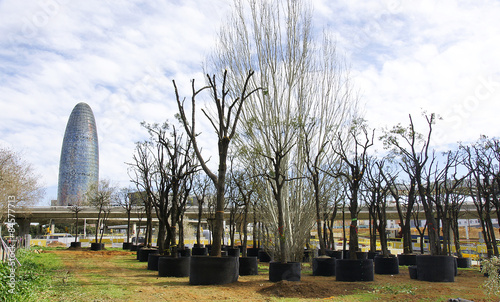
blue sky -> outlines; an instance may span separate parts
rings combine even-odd
[[[230,0],[196,1],[84,1],[52,0],[28,1],[2,0],[0,7],[0,144],[20,151],[42,177],[42,181],[48,188],[45,203],[56,197],[59,156],[66,123],[73,107],[79,102],[87,102],[92,108],[96,117],[100,147],[100,178],[110,178],[121,186],[129,184],[125,162],[130,162],[135,142],[148,137],[140,125],[140,121],[157,122],[172,119],[176,109],[171,81],[175,79],[187,97],[191,78],[203,84],[202,63],[214,45],[217,31],[230,7]],[[339,51],[351,66],[351,74],[364,104],[365,117],[372,127],[383,128],[408,121],[408,113],[418,117],[422,110],[439,113],[444,119],[437,124],[433,146],[439,150],[444,150],[458,141],[474,141],[482,134],[499,137],[500,87],[500,2],[491,0],[469,1],[418,1],[400,0],[360,1],[336,1],[314,0],[314,22],[318,32],[325,26],[335,34]],[[209,143],[205,148],[209,153],[211,148]]]

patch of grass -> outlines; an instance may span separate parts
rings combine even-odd
[[[269,264],[263,264],[259,263],[258,266],[258,272],[261,273],[269,273]]]
[[[52,279],[63,266],[61,262],[55,255],[47,254],[38,254],[30,250],[20,249],[16,251],[16,256],[22,265],[15,267],[15,277],[11,279],[11,267],[6,263],[0,264],[0,277],[1,281],[0,292],[1,301],[31,301],[40,300],[40,295],[50,291],[50,284]],[[7,284],[11,280],[14,287],[13,289]]]
[[[376,286],[376,291],[380,291],[382,293],[395,295],[400,294],[404,294],[415,295],[415,291],[418,289],[416,287],[409,284],[399,284],[397,285],[385,285],[377,287]]]

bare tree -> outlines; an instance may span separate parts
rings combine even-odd
[[[131,188],[125,187],[119,190],[117,197],[118,205],[119,205],[126,211],[127,215],[127,236],[126,243],[130,243],[130,229],[131,215],[132,211],[136,205],[135,200],[132,196],[133,191]]]
[[[483,238],[487,249],[487,257],[498,256],[499,252],[496,242],[495,230],[492,221],[492,216],[494,205],[492,200],[496,198],[494,182],[494,174],[491,173],[495,166],[494,158],[488,149],[489,144],[486,137],[482,136],[477,142],[469,146],[460,146],[465,157],[465,165],[470,173],[466,183],[469,195],[473,202],[476,208],[481,226]]]
[[[440,246],[438,228],[438,222],[435,216],[435,208],[433,202],[429,198],[432,183],[429,179],[425,177],[426,170],[431,171],[434,158],[434,154],[430,154],[429,146],[432,132],[432,128],[436,118],[435,114],[424,114],[428,130],[425,136],[416,131],[414,125],[411,115],[409,115],[410,125],[406,128],[400,125],[394,126],[390,131],[386,131],[382,138],[387,148],[391,148],[401,159],[400,166],[407,175],[410,180],[411,184],[408,196],[408,207],[411,209],[416,201],[414,198],[418,196],[424,210],[428,227],[427,227],[429,238],[429,249],[432,255],[439,255]],[[427,172],[428,176],[431,173]]]
[[[96,225],[96,229],[95,240],[96,243],[102,243],[102,238],[104,233],[105,227],[111,208],[116,202],[116,188],[112,186],[109,180],[105,179],[99,181],[98,184],[92,184],[86,194],[89,204],[97,209],[98,213]]]
[[[337,143],[334,147],[334,152],[338,155],[341,162],[337,170],[330,172],[333,177],[342,177],[348,185],[347,191],[349,200],[349,209],[351,222],[349,229],[349,252],[351,259],[356,259],[356,253],[359,249],[358,236],[358,216],[360,209],[360,202],[359,195],[365,173],[367,168],[368,160],[368,149],[373,146],[374,138],[374,129],[370,135],[363,120],[354,121],[349,133],[353,143],[353,149],[347,149],[350,147],[344,141],[340,135],[338,135]]]
[[[260,88],[252,89],[249,85],[254,73],[253,71],[247,72],[246,78],[242,84],[238,86],[233,86],[231,91],[227,78],[227,70],[225,70],[221,81],[222,87],[218,87],[215,75],[211,77],[207,74],[208,85],[198,90],[195,89],[195,81],[192,79],[191,111],[191,119],[186,115],[184,102],[181,98],[175,81],[173,81],[179,112],[178,116],[183,125],[186,132],[193,145],[196,156],[204,171],[210,178],[216,187],[217,195],[214,236],[213,244],[211,252],[211,256],[221,256],[221,240],[223,232],[224,199],[227,165],[227,159],[230,143],[236,133],[237,126],[246,100]],[[210,89],[212,100],[216,108],[215,116],[210,116],[204,109],[202,111],[210,122],[214,129],[217,136],[218,144],[218,173],[216,174],[211,171],[201,153],[201,150],[198,144],[198,134],[195,127],[195,120],[196,96],[206,89]],[[231,95],[237,95],[233,99]]]
[[[129,164],[129,176],[136,187],[138,191],[136,195],[138,199],[143,206],[141,209],[144,210],[146,218],[146,224],[145,245],[150,247],[152,243],[152,216],[153,204],[156,194],[153,189],[153,180],[155,160],[152,157],[150,151],[150,142],[137,142],[135,152],[133,156],[133,162]]]
[[[256,70],[256,77],[268,93],[253,96],[243,114],[242,131],[238,145],[246,149],[247,161],[257,161],[263,177],[268,182],[263,200],[269,209],[265,214],[268,226],[276,237],[277,258],[284,262],[302,257],[304,243],[314,222],[314,200],[308,197],[307,187],[304,131],[315,130],[308,137],[315,142],[310,151],[311,162],[317,157],[319,165],[326,155],[323,149],[325,134],[342,127],[350,115],[351,105],[355,103],[347,74],[337,59],[334,42],[326,32],[319,44],[313,32],[310,2],[286,0],[282,1],[235,0],[232,14],[220,30],[218,43],[207,64],[215,69],[229,68],[238,75],[230,86],[236,86],[245,79],[246,70]]]
[[[196,240],[198,247],[202,247],[201,240],[201,225],[203,214],[203,207],[205,203],[207,197],[210,193],[211,180],[206,175],[204,176],[198,173],[197,173],[195,177],[193,191],[197,201],[198,207],[198,217],[196,231]]]
[[[69,200],[68,205],[69,211],[73,213],[75,216],[75,241],[73,242],[77,242],[78,238],[78,230],[79,214],[83,209],[84,206],[88,204],[88,202],[86,196],[83,196],[74,198],[74,196],[72,196],[68,198]]]
[[[370,196],[370,204],[373,208],[374,228],[378,231],[383,257],[389,257],[388,243],[386,231],[387,225],[387,216],[386,212],[387,206],[387,199],[391,182],[398,175],[391,171],[389,171],[386,165],[386,159],[380,159],[370,158],[367,168],[367,186]],[[371,245],[371,251],[375,252],[376,249]]]

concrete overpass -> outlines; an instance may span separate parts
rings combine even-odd
[[[69,207],[61,206],[46,206],[44,207],[34,207],[26,209],[17,209],[15,214],[17,220],[27,220],[31,222],[37,222],[43,224],[47,224],[51,221],[62,222],[73,222],[75,218],[75,214],[70,211]],[[117,206],[111,208],[108,221],[110,225],[123,224],[127,221],[127,212],[121,207]],[[85,219],[89,222],[96,221],[98,214],[97,208],[89,207],[83,207],[82,211],[78,213],[79,219]],[[467,204],[462,206],[461,211],[462,214],[461,219],[477,219],[478,217],[474,204]],[[185,212],[185,217],[189,220],[198,220],[198,206],[188,206]],[[387,219],[392,220],[398,220],[399,218],[395,205],[387,207]],[[131,211],[131,221],[138,222],[140,218],[145,222],[145,213],[135,209]],[[363,207],[358,217],[361,221],[369,219],[367,207]],[[209,214],[208,209],[204,209],[203,214],[203,219],[206,220]],[[337,220],[342,220],[342,213],[339,209],[337,216]],[[422,211],[418,218],[425,221],[425,216]],[[346,208],[346,220],[349,220],[350,214]],[[157,221],[156,213],[153,209],[153,220]],[[224,217],[229,220],[229,213],[227,210]],[[252,213],[249,213],[249,221],[252,221]]]

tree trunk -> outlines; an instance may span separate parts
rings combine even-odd
[[[224,198],[225,190],[225,182],[227,167],[226,162],[229,143],[229,139],[226,137],[219,140],[218,144],[219,156],[219,162],[218,175],[216,183],[217,193],[216,202],[215,225],[214,230],[212,247],[210,255],[213,256],[220,257],[222,244],[221,244],[224,228],[223,230],[224,214],[224,208],[225,202]]]
[[[163,254],[165,249],[165,241],[166,233],[165,224],[162,219],[159,219],[158,224],[158,228],[157,245],[159,248],[160,255],[161,254]]]
[[[242,252],[242,257],[247,257],[247,241],[248,233],[247,226],[248,208],[248,204],[249,203],[245,204],[243,222],[243,233]]]
[[[130,228],[131,214],[130,210],[128,211],[127,212],[127,243],[131,242],[130,241]]]
[[[316,218],[317,233],[320,246],[320,250],[319,255],[325,255],[326,252],[325,243],[324,239],[322,235],[321,218],[320,206],[319,185],[319,181],[317,171],[313,176],[314,196],[315,196]]]
[[[181,215],[178,223],[179,231],[179,245],[180,249],[184,249],[184,224],[183,226],[184,215]]]
[[[199,203],[198,206],[198,219],[196,233],[196,239],[197,243],[201,248],[201,222],[203,210],[202,205],[202,203]]]

